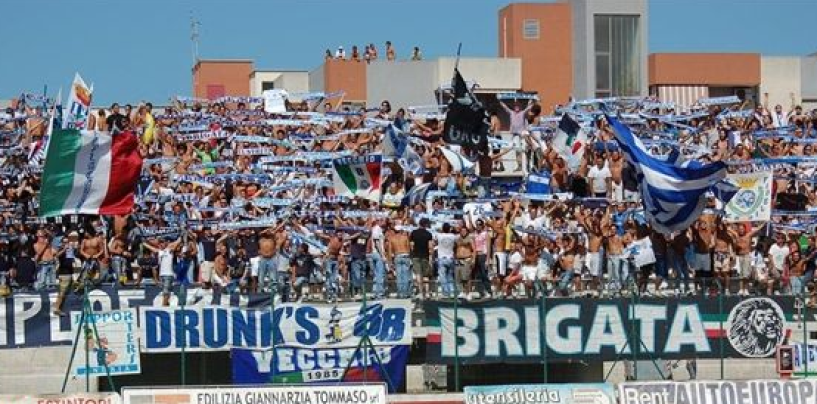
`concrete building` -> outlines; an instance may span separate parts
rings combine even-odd
[[[573,96],[580,99],[585,98],[617,96],[642,96],[647,94],[647,57],[648,19],[647,0],[569,0],[572,9],[573,49]]]
[[[626,0],[616,1],[594,0],[570,0],[556,3],[512,3],[499,11],[499,56],[520,58],[522,62],[523,90],[538,92],[545,111],[549,111],[556,105],[566,103],[570,97],[582,98],[647,95],[647,35],[648,17],[646,0]]]
[[[650,94],[664,101],[672,102],[681,107],[687,108],[701,98],[736,95],[740,98],[754,102],[758,101],[758,88],[761,83],[761,56],[756,53],[654,53],[649,56],[649,84]]]
[[[329,59],[313,70],[309,72],[309,85],[310,91],[316,91],[328,93],[343,91],[345,95],[342,102],[359,103],[365,104],[367,96],[367,63],[361,61]]]
[[[197,61],[192,70],[193,80],[193,97],[212,99],[224,96],[250,96],[250,75],[253,70],[253,61],[244,59],[227,59],[209,60],[204,59]]]
[[[792,104],[797,105],[802,105],[805,110],[817,109],[817,53],[802,57],[761,57],[761,78],[760,95],[769,93],[768,100],[769,108],[779,104],[786,110],[790,109]]]
[[[261,96],[265,90],[276,89],[284,89],[291,93],[304,93],[309,91],[309,72],[296,70],[254,70],[250,76],[250,96]]]
[[[377,61],[369,64],[366,78],[367,98],[369,105],[388,99],[393,106],[401,107],[438,104],[437,90],[441,87],[450,85],[456,60],[449,57],[433,60],[388,62],[390,61]],[[503,92],[514,92],[522,90],[521,59],[483,58],[461,58],[459,62],[459,70],[467,80],[476,82],[478,86],[475,91],[478,97],[491,94]]]
[[[574,77],[572,39],[572,11],[569,3],[513,3],[499,10],[499,58],[518,58],[521,62],[522,88],[527,91],[534,91],[539,95],[541,104],[547,112],[557,105],[566,103],[572,94]]]

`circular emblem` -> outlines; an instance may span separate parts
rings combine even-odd
[[[371,184],[366,180],[362,180],[360,183],[360,188],[365,189],[371,188]]]
[[[729,342],[736,351],[746,357],[760,358],[769,356],[775,353],[776,347],[782,343],[785,337],[786,321],[783,311],[774,300],[767,298],[752,298],[741,301],[731,311],[728,317],[726,330]]]

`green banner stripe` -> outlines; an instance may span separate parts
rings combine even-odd
[[[81,145],[81,135],[79,130],[70,129],[68,130],[55,130],[50,139],[43,172],[40,199],[40,216],[52,216],[60,214],[68,197],[72,191],[74,179],[76,159]]]

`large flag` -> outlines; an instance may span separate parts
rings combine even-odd
[[[123,132],[113,136],[108,132],[84,131],[73,129],[54,130],[49,143],[42,179],[39,213],[41,217],[78,214],[121,215],[130,213],[134,203],[134,191],[142,166],[142,160],[138,152],[138,140],[132,132]]]
[[[686,229],[700,216],[706,206],[707,192],[712,191],[726,203],[735,193],[735,187],[724,181],[727,174],[727,166],[722,162],[707,164],[692,162],[679,166],[670,161],[662,161],[650,155],[640,140],[634,136],[630,129],[615,118],[607,116],[617,141],[626,159],[632,166],[637,174],[641,194],[648,219],[655,230],[665,234]]]
[[[29,155],[29,166],[40,166],[44,160],[48,146],[49,140],[53,134],[54,128],[62,128],[62,102],[61,104],[62,89],[60,89],[57,96],[55,103],[50,114],[49,120],[45,136],[32,145]]]
[[[333,160],[333,182],[336,195],[351,197],[359,197],[379,202],[381,197],[381,186],[382,156],[378,154],[369,154],[371,155],[338,158]]]
[[[488,152],[488,143],[487,139],[490,128],[487,115],[483,106],[469,90],[459,71],[455,69],[452,83],[453,91],[453,98],[448,105],[444,127],[443,138],[446,143],[462,145],[483,152]]]
[[[557,133],[553,140],[552,144],[555,150],[566,160],[568,167],[571,171],[577,170],[584,155],[584,150],[587,143],[587,137],[585,132],[577,122],[571,118],[568,114],[564,114],[561,119],[559,124]]]
[[[63,129],[85,129],[90,111],[93,88],[87,86],[79,74],[75,72],[75,77],[72,84],[67,105],[67,114],[65,114],[63,121]]]
[[[416,152],[410,144],[409,136],[391,123],[386,130],[383,142],[383,150],[384,156],[390,156],[396,158],[403,170],[411,172],[417,175],[421,174],[423,170],[423,163],[422,159]]]

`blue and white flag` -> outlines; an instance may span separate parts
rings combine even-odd
[[[430,188],[431,183],[424,183],[422,184],[414,185],[408,192],[405,197],[405,202],[407,206],[412,206],[424,203],[427,194]]]
[[[650,155],[640,140],[633,135],[629,128],[616,119],[608,115],[607,118],[614,132],[615,138],[622,150],[626,159],[633,167],[638,176],[640,189],[648,219],[655,230],[665,234],[686,229],[700,216],[706,206],[706,192],[712,191],[726,203],[736,191],[734,187],[730,188],[724,180],[727,174],[727,166],[722,162],[707,164],[692,162],[679,163],[672,158],[668,161],[662,161]]]
[[[471,161],[461,154],[454,151],[446,147],[440,147],[439,151],[440,150],[444,156],[451,166],[453,173],[462,172],[466,172],[472,170],[475,164]]]

